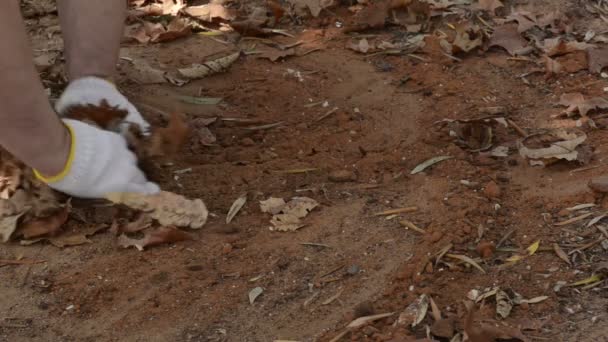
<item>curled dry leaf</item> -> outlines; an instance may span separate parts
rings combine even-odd
[[[105,197],[112,202],[118,204],[122,204],[130,208],[144,212],[164,226],[168,226],[189,227],[195,229],[201,228],[206,222],[208,215],[207,208],[201,199],[190,200],[171,192],[162,191],[157,194],[149,195],[134,193],[108,193]]]
[[[536,15],[532,13],[526,11],[520,10],[516,10],[511,13],[506,19],[507,22],[514,21],[518,23],[517,27],[520,34],[538,25]]]
[[[229,55],[212,60],[206,62],[202,64],[194,64],[188,68],[184,68],[178,69],[179,74],[184,77],[188,79],[197,79],[201,78],[206,77],[213,74],[223,72],[239,58],[241,52],[236,52]]]
[[[544,51],[547,56],[552,57],[566,54],[571,53],[577,51],[583,51],[596,46],[591,44],[575,41],[566,41],[559,37],[557,38],[545,39],[542,46],[540,48]]]
[[[190,234],[174,227],[169,226],[167,227],[161,227],[151,232],[146,232],[143,238],[137,239],[130,238],[123,234],[118,238],[118,242],[121,247],[127,248],[132,246],[136,248],[140,251],[143,251],[145,247],[167,243],[171,243],[194,239],[194,237]]]
[[[265,213],[269,213],[273,215],[280,213],[286,204],[286,202],[281,198],[277,198],[271,197],[266,200],[262,201],[260,201],[260,207],[261,211]]]
[[[471,51],[481,46],[483,42],[483,35],[479,26],[468,22],[458,26],[456,26],[456,35],[454,41],[451,43],[453,47],[451,53],[465,52],[466,53]]]
[[[276,231],[294,231],[302,227],[301,219],[307,216],[312,210],[318,206],[318,202],[313,199],[306,197],[294,197],[290,202],[286,203],[281,199],[273,198],[260,202],[262,211],[265,212],[273,213],[273,217],[271,223]]]
[[[247,200],[247,194],[245,193],[240,196],[235,200],[230,209],[227,215],[226,219],[226,223],[230,223],[246,202]]]
[[[511,299],[506,292],[502,290],[498,290],[496,294],[496,313],[505,320],[510,314],[513,306],[513,303]]]
[[[400,314],[395,324],[403,326],[408,325],[414,327],[421,323],[426,316],[428,310],[429,304],[429,298],[426,294],[422,294],[419,298],[406,307]]]
[[[226,8],[221,4],[215,3],[210,3],[205,5],[195,6],[190,6],[185,8],[184,12],[189,15],[197,18],[202,20],[210,22],[217,18],[225,20],[232,20],[236,18],[235,12]]]
[[[253,304],[255,301],[263,292],[264,291],[262,287],[256,287],[249,292],[248,296],[250,304]]]
[[[608,100],[600,97],[591,98],[587,99],[580,93],[566,93],[561,95],[559,104],[568,107],[564,112],[569,116],[578,111],[581,116],[586,116],[590,111],[598,109],[608,109]]]
[[[139,142],[135,141],[134,146],[138,156],[140,157],[169,156],[174,154],[182,148],[185,144],[187,142],[190,130],[182,115],[176,113],[172,113],[169,119],[168,125],[166,127],[155,129],[147,140],[148,141]]]
[[[587,139],[587,135],[583,132],[578,130],[570,130],[558,129],[544,134],[527,137],[522,140],[518,141],[520,156],[534,160],[547,159],[563,159],[569,161],[579,160],[584,154],[578,152],[581,151],[581,144]],[[541,147],[528,147],[532,145],[541,145]]]
[[[440,162],[454,158],[451,156],[439,156],[427,160],[420,164],[415,167],[410,173],[411,175],[419,173],[423,171],[429,167]]]
[[[517,26],[513,24],[505,24],[500,26],[495,27],[492,35],[489,42],[489,47],[496,46],[502,47],[504,49],[510,54],[514,56],[525,53],[527,50],[528,43],[520,34],[517,29]]]

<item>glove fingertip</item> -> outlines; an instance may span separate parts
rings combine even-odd
[[[151,182],[147,182],[143,184],[130,184],[127,188],[127,192],[131,192],[145,194],[155,194],[159,192],[160,191],[160,187],[156,184]]]

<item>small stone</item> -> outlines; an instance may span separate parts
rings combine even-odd
[[[432,243],[438,242],[444,235],[444,233],[440,231],[434,231],[429,237],[429,242]]]
[[[479,241],[481,242],[477,245],[476,249],[479,254],[483,259],[486,259],[491,258],[495,250],[495,246],[494,243],[486,241]]]
[[[350,265],[347,270],[347,274],[351,275],[355,275],[359,273],[360,271],[360,267],[357,265]]]
[[[255,144],[255,143],[252,138],[246,137],[241,140],[241,144],[244,146],[254,146]]]
[[[232,244],[228,243],[225,243],[222,248],[222,254],[230,254],[228,253],[232,252],[233,248]]]
[[[357,177],[355,173],[351,171],[347,170],[335,170],[331,172],[330,173],[328,177],[330,181],[335,182],[347,182],[356,181]]]
[[[501,194],[501,192],[500,187],[493,181],[489,181],[491,182],[486,183],[483,190],[484,195],[489,198],[499,198]]]

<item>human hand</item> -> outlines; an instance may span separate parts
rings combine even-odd
[[[128,127],[128,123],[134,123],[138,125],[142,132],[148,132],[150,125],[142,116],[139,112],[117,89],[112,83],[104,79],[96,77],[84,77],[71,82],[65,90],[55,105],[55,109],[61,116],[65,116],[70,107],[91,105],[98,106],[104,101],[110,106],[127,111],[127,115],[124,121],[126,124],[120,126],[124,133]]]
[[[91,198],[102,198],[106,193],[115,192],[157,193],[160,189],[156,184],[148,181],[142,171],[138,168],[136,157],[128,148],[125,138],[116,133],[100,129],[77,120],[62,119],[71,134],[71,146],[65,167],[59,174],[51,177],[43,175],[35,171],[37,177],[54,189],[76,197]]]

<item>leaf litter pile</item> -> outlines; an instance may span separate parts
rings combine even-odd
[[[608,125],[608,2],[585,0],[573,6],[542,6],[532,2],[500,0],[415,0],[341,1],[305,0],[236,2],[232,1],[131,0],[120,63],[122,80],[140,87],[161,87],[176,104],[169,112],[148,104],[139,108],[155,123],[149,133],[130,123],[126,139],[143,166],[172,190],[151,196],[123,193],[108,194],[105,202],[84,202],[59,195],[34,179],[28,169],[4,152],[0,157],[0,237],[7,244],[65,247],[98,243],[96,235],[108,229],[119,247],[144,251],[161,244],[177,244],[176,249],[165,246],[140,254],[145,257],[174,250],[192,254],[195,244],[202,244],[213,261],[212,285],[197,290],[206,294],[214,285],[238,299],[246,319],[204,332],[188,331],[184,336],[206,340],[305,340],[312,335],[324,341],[508,341],[559,340],[567,330],[578,333],[578,340],[602,340],[608,272],[608,217],[605,210],[608,185],[602,154],[608,141],[601,136]],[[389,98],[373,92],[374,82],[367,78],[369,95],[341,96],[341,86],[360,87],[357,76],[327,72],[322,65],[328,55],[343,64],[357,64],[351,72],[360,76],[368,66],[394,94]],[[71,109],[69,116],[111,131],[123,131],[120,121],[127,115],[104,103]],[[168,157],[194,154],[216,162],[223,148],[230,166],[220,163],[221,177],[198,174],[200,165],[190,164],[167,177]],[[61,57],[57,49],[37,50],[36,65],[48,84],[62,83]],[[262,336],[263,323],[246,326],[253,316],[279,316],[296,336],[274,330]],[[182,54],[181,47],[197,39],[223,47],[214,55]],[[390,111],[392,121],[382,137],[358,137],[376,129],[366,121],[385,119]],[[24,13],[32,21],[55,12],[53,6],[28,4]],[[252,167],[258,169],[257,177],[233,181],[227,172]],[[0,265],[38,265],[43,259],[0,259]],[[248,153],[234,154],[225,136],[236,137]],[[234,83],[208,97],[206,93],[222,78]],[[345,203],[365,203],[337,220]],[[109,211],[113,220],[97,223],[95,212]],[[303,286],[278,289],[278,277]],[[172,46],[179,50],[171,61],[161,55]],[[202,178],[203,183],[179,183],[189,176]],[[291,82],[298,86],[287,95],[280,87]],[[253,100],[253,107],[235,107],[236,102]],[[199,115],[208,108],[219,109],[213,116]],[[409,118],[410,110],[424,112],[423,117]],[[220,304],[212,323],[222,321]],[[49,93],[57,96],[61,86],[50,86]],[[188,286],[207,284],[200,276]],[[153,51],[161,57],[150,58],[140,51]],[[559,197],[562,188],[578,195]],[[366,96],[372,96],[374,105],[364,107]],[[188,265],[189,273],[208,266]],[[280,304],[296,302],[295,312]],[[198,196],[208,189],[205,199],[212,213]],[[281,69],[279,78],[270,78],[273,69]],[[347,143],[332,139],[346,133]],[[225,230],[226,238],[217,239],[214,234]],[[344,314],[328,320],[327,312]],[[394,113],[406,117],[403,127]],[[254,116],[259,108],[271,114]],[[128,95],[145,103],[137,92]],[[295,154],[293,165],[285,158]],[[285,142],[296,147],[283,150]]]

